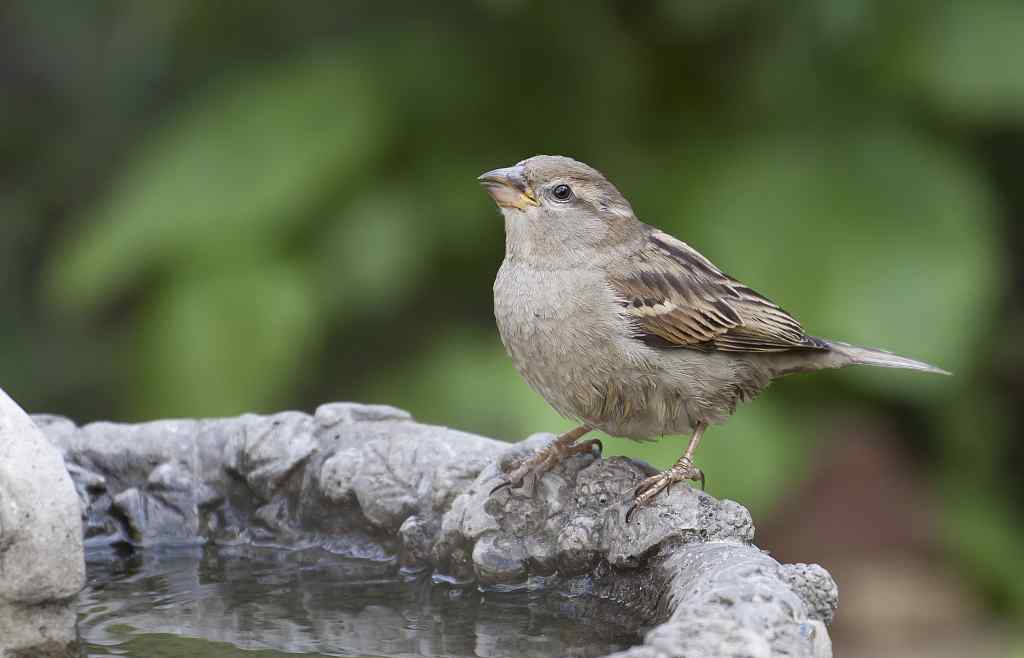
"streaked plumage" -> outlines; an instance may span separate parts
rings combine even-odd
[[[767,298],[725,274],[701,254],[685,243],[659,230],[644,226],[648,239],[632,257],[612,266],[609,271],[609,282],[624,298],[623,305],[626,315],[635,319],[640,329],[639,336],[650,344],[660,347],[685,347],[740,352],[773,352],[797,349],[826,350],[826,343],[806,334],[799,322]]]

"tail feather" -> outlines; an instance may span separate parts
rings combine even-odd
[[[833,356],[839,357],[839,362],[834,363],[833,367],[840,367],[848,365],[867,365],[881,367],[908,369],[950,376],[952,373],[933,365],[891,353],[880,349],[857,346],[837,341],[826,341]]]

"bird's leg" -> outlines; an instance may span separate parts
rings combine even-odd
[[[705,474],[693,464],[693,456],[707,427],[706,423],[702,422],[698,424],[684,453],[674,465],[666,471],[647,478],[641,482],[635,491],[635,496],[633,504],[627,513],[626,519],[627,523],[638,508],[650,502],[663,490],[670,491],[672,483],[690,480],[699,481],[703,491],[705,484]]]
[[[554,442],[539,450],[529,457],[509,467],[505,475],[505,481],[492,489],[491,494],[505,487],[519,488],[527,475],[533,473],[539,478],[559,462],[572,455],[583,453],[590,453],[596,444],[600,452],[603,448],[601,441],[597,439],[576,442],[593,428],[585,426],[579,426],[558,436]]]

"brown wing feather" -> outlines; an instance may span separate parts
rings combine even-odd
[[[652,230],[642,249],[620,270],[610,273],[610,283],[623,300],[624,313],[636,322],[638,330],[637,338],[654,345],[745,352],[762,352],[798,349],[828,349],[827,344],[806,334],[799,322],[770,300],[725,274],[693,248],[663,232]]]

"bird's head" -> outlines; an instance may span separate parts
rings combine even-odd
[[[630,204],[604,175],[588,165],[563,156],[538,155],[522,161],[514,166],[492,170],[481,175],[478,179],[502,211],[506,221],[507,246],[509,250],[524,248],[534,252],[556,253],[567,248],[576,249],[587,246],[596,246],[616,239],[620,232],[629,230],[636,221]]]

